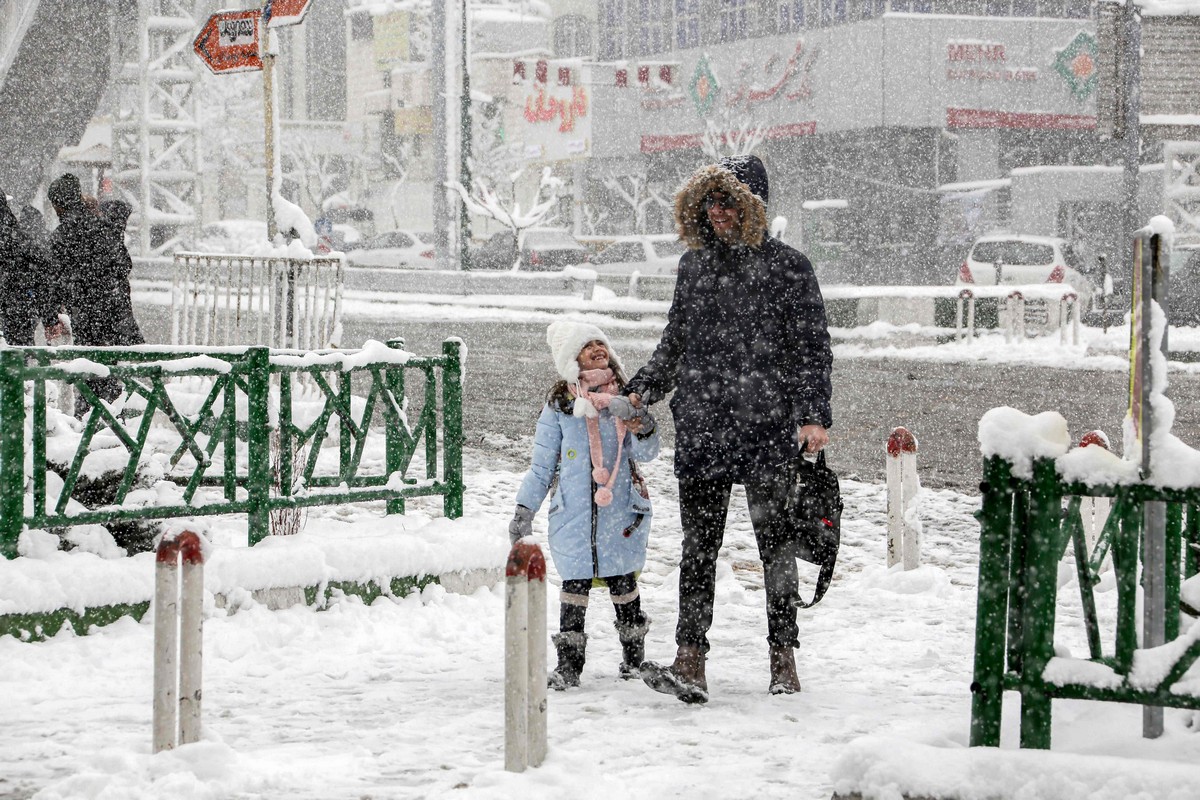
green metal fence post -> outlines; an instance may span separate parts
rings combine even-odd
[[[1058,547],[1062,512],[1062,502],[1053,460],[1039,459],[1035,461],[1027,538],[1027,594],[1022,616],[1023,651],[1022,656],[1020,746],[1024,748],[1049,749],[1051,744],[1051,697],[1045,692],[1043,672],[1054,653],[1054,640],[1058,566],[1061,554]]]
[[[24,524],[24,432],[25,420],[23,372],[24,362],[21,350],[0,350],[0,554],[9,559],[18,557],[18,540]]]
[[[970,741],[971,746],[999,746],[1005,657],[1005,640],[1008,594],[1008,574],[1013,498],[1010,482],[1011,465],[998,457],[985,459],[983,470],[979,573],[975,637],[975,646]]]
[[[1189,578],[1200,572],[1200,505],[1188,503],[1186,524],[1184,535],[1184,541],[1189,545],[1186,549],[1184,576]]]
[[[385,465],[389,478],[402,469],[403,459],[403,445],[400,438],[400,432],[388,423],[388,418],[385,413]],[[405,392],[404,367],[389,367],[385,371],[386,388],[398,407],[402,408]],[[387,500],[385,513],[390,514],[404,515],[406,510],[405,500],[401,498]],[[392,349],[405,350],[405,340],[401,337],[396,337],[387,341],[387,346]]]
[[[443,369],[443,434],[444,444],[443,461],[447,491],[444,497],[444,514],[451,519],[462,517],[464,488],[462,454],[463,438],[462,415],[462,383],[461,342],[455,338],[443,341],[443,353],[446,360]]]
[[[1030,499],[1031,486],[1029,482],[1022,482],[1014,493],[1011,523],[1008,586],[1007,644],[1006,651],[1008,671],[1020,674],[1023,666],[1023,617],[1029,589],[1028,556],[1030,521]]]
[[[1180,635],[1180,616],[1178,612],[1180,605],[1182,562],[1182,543],[1183,507],[1181,503],[1170,503],[1167,507],[1165,546],[1166,569],[1164,590],[1165,616],[1165,640],[1169,642]]]
[[[264,347],[252,347],[247,352],[248,373],[247,378],[248,395],[247,436],[248,467],[247,484],[249,505],[248,514],[249,543],[253,545],[269,535],[269,505],[271,481],[270,466],[269,396],[270,382],[270,351]]]
[[[1138,645],[1137,613],[1138,552],[1143,511],[1142,503],[1130,498],[1121,504],[1122,511],[1119,530],[1112,541],[1111,554],[1117,581],[1117,627],[1115,639],[1114,668],[1118,674],[1127,675],[1132,665],[1134,652]]]

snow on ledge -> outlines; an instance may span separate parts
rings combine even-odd
[[[1010,407],[1005,406],[991,409],[983,415],[978,426],[978,438],[984,458],[998,456],[1013,464],[1013,474],[1020,478],[1032,478],[1032,461],[1037,458],[1057,458],[1066,454],[1070,446],[1070,439],[1065,418],[1057,412],[1044,412],[1032,416]]]
[[[898,800],[902,797],[954,798],[958,800],[994,800],[998,798],[1019,798],[1023,800],[1127,800],[1131,798],[1154,798],[1158,800],[1187,800],[1194,797],[1200,781],[1200,767],[1166,761],[1031,750],[1016,750],[985,747],[970,748],[952,744],[937,746],[881,737],[863,737],[848,744],[830,771],[836,794],[842,796],[857,794],[864,800]]]

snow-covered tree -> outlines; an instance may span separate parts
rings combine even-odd
[[[457,192],[470,213],[493,219],[513,232],[516,243],[516,260],[513,266],[514,271],[519,268],[521,247],[527,230],[549,219],[559,199],[559,194],[563,187],[563,181],[554,176],[551,167],[544,167],[539,182],[524,211],[515,199],[508,205],[479,177],[473,178],[471,191],[457,182],[446,183],[447,187]],[[513,174],[510,181],[514,185],[520,174]]]
[[[701,146],[704,153],[715,161],[727,156],[740,156],[749,155],[765,139],[768,129],[767,125],[756,125],[747,113],[736,114],[734,109],[724,107],[718,113],[715,119],[708,119],[701,140]]]
[[[620,199],[629,206],[633,219],[633,234],[647,234],[647,212],[654,205],[669,211],[672,207],[672,201],[670,197],[663,194],[660,187],[650,180],[647,170],[643,168],[633,172],[623,171],[619,174],[610,173],[600,178],[601,182],[610,195]]]

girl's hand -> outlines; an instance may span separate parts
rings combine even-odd
[[[626,421],[625,425],[628,430],[635,434],[639,434],[643,427],[644,417],[635,417]]]

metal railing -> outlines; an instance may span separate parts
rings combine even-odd
[[[339,345],[345,261],[341,258],[317,257],[309,259],[181,252],[175,255],[172,277],[172,318],[171,341],[172,345],[254,345],[315,350]]]
[[[1200,567],[1200,489],[1161,489],[1142,482],[1118,486],[1093,486],[1061,480],[1051,459],[1036,459],[1029,480],[1014,477],[1012,464],[997,456],[984,461],[979,575],[970,745],[999,747],[1003,691],[1010,690],[1021,694],[1020,746],[1047,749],[1051,746],[1051,700],[1067,698],[1121,702],[1149,706],[1200,709],[1200,695],[1177,684],[1200,656],[1200,639],[1180,632],[1179,610],[1182,577],[1195,575]],[[1152,652],[1138,646],[1137,603],[1139,567],[1147,566],[1147,551],[1142,540],[1145,503],[1166,503],[1165,578],[1162,589],[1166,644]],[[1056,657],[1054,646],[1059,563],[1069,547],[1073,552],[1089,653],[1086,659]],[[1094,594],[1106,556],[1111,556],[1117,591],[1116,626],[1110,649],[1106,654]],[[1095,544],[1089,547],[1079,507],[1086,497],[1113,497],[1113,507]]]
[[[440,356],[414,356],[397,340],[356,351],[284,351],[260,347],[181,350],[149,346],[116,349],[0,347],[0,554],[13,559],[21,529],[229,514],[248,514],[251,545],[268,535],[271,511],[386,499],[388,513],[403,513],[406,498],[441,494],[446,516],[456,518],[463,512],[461,342],[447,339]],[[104,438],[106,461],[119,446],[128,452],[118,469],[105,469],[115,487],[100,506],[85,509],[72,502],[96,440]],[[49,424],[54,418],[48,390],[56,381],[72,386],[90,405],[78,433],[54,425],[54,453],[70,457],[53,461],[48,454]],[[405,375],[422,374],[424,403],[415,425],[409,425]],[[408,477],[408,470],[423,444],[424,478]],[[101,401],[105,383],[120,394],[112,402]],[[324,444],[327,438],[337,438],[336,463]],[[181,392],[180,381],[190,378],[198,391]],[[383,451],[364,460],[368,444]]]

